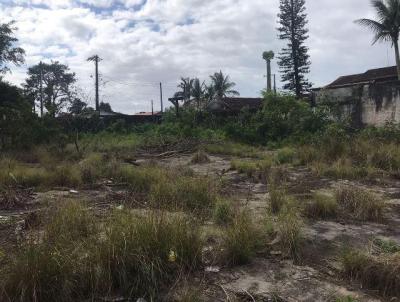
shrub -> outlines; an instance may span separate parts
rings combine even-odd
[[[240,265],[249,263],[254,256],[258,245],[260,240],[259,233],[254,224],[250,215],[247,211],[243,211],[238,213],[234,218],[232,223],[225,231],[223,242],[223,246],[225,254],[224,257],[229,264],[234,265]]]
[[[377,221],[382,220],[383,216],[383,212],[385,207],[385,203],[381,198],[374,194],[368,191],[352,186],[343,186],[336,191],[336,199],[339,205],[340,205],[357,219],[364,220],[368,220]]]
[[[203,150],[200,150],[194,154],[191,160],[191,163],[194,164],[203,164],[208,163],[210,162],[210,158],[208,156]]]
[[[256,177],[256,173],[258,169],[256,163],[251,161],[236,160],[232,160],[234,161],[231,161],[231,168],[238,171],[239,173],[243,173],[247,175],[249,177]]]
[[[338,206],[337,202],[334,197],[329,196],[325,194],[318,193],[314,195],[312,201],[308,203],[305,207],[305,213],[307,217],[315,219],[320,218],[325,219],[323,218],[327,218],[336,217],[338,210]]]
[[[379,290],[381,294],[389,296],[400,296],[400,255],[398,254],[384,255],[374,256],[356,251],[345,251],[342,256],[341,259],[344,274],[351,278],[359,281],[362,283],[363,287],[375,290]]]
[[[232,220],[234,215],[233,214],[233,210],[231,205],[229,201],[219,199],[215,205],[214,210],[214,214],[213,214],[215,222],[220,225],[225,225],[229,224]]]
[[[80,172],[83,183],[88,184],[92,184],[96,182],[97,180],[105,175],[104,159],[102,155],[96,153],[92,153],[80,163]]]

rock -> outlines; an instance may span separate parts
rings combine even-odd
[[[205,272],[217,273],[220,272],[220,268],[216,266],[209,266],[205,268]]]
[[[75,190],[69,190],[69,193],[74,194],[78,194],[79,192]]]

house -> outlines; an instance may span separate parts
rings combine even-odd
[[[364,73],[344,76],[340,77],[330,84],[322,88],[313,89],[313,101],[315,105],[327,104],[334,105],[338,110],[338,114],[343,118],[349,118],[355,127],[361,127],[366,125],[381,126],[388,122],[400,122],[400,82],[398,79],[396,66],[369,70]]]
[[[263,100],[262,98],[254,98],[232,97],[225,97],[225,98],[218,100],[211,101],[208,105],[207,108],[210,112],[220,114],[235,115],[241,112],[245,108],[251,111],[256,111],[262,108]]]

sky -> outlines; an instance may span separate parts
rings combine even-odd
[[[284,44],[277,37],[277,15],[279,11],[279,0],[0,0],[0,17],[2,23],[15,20],[16,36],[26,52],[26,63],[20,67],[11,66],[12,72],[4,78],[18,86],[25,81],[27,68],[40,62],[58,61],[69,66],[76,75],[81,97],[94,107],[94,64],[86,59],[97,53],[102,59],[99,66],[101,79],[100,92],[101,101],[109,102],[114,110],[129,114],[142,111],[151,111],[151,100],[154,100],[154,111],[160,108],[159,82],[163,83],[164,106],[169,106],[167,99],[172,96],[181,77],[197,77],[204,81],[209,81],[209,75],[220,70],[229,75],[242,97],[258,97],[266,84],[265,63],[262,59],[262,51],[273,50],[277,55]],[[372,34],[352,21],[359,18],[374,18],[374,13],[368,0],[307,0],[309,38],[307,42],[312,63],[309,78],[315,87],[324,86],[342,75],[364,72],[368,69],[395,65],[394,52],[389,43],[371,45]],[[279,70],[274,59],[272,72],[277,74],[278,89],[281,85]]]

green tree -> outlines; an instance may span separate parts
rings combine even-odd
[[[280,51],[278,60],[279,58],[278,64],[282,73],[281,79],[285,83],[283,88],[294,92],[299,99],[303,92],[311,88],[311,83],[306,79],[306,75],[309,73],[311,64],[308,52],[308,47],[304,44],[308,38],[308,30],[306,26],[308,22],[307,17],[305,5],[305,0],[280,0],[280,12],[278,15],[280,27],[278,28],[279,34],[279,39],[287,41],[287,46]]]
[[[201,83],[199,79],[197,78],[195,78],[193,82],[192,88],[191,91],[191,95],[196,103],[197,107],[198,110],[202,109],[200,108],[205,104],[201,104],[204,102],[205,96],[205,82]]]
[[[226,76],[220,71],[221,72],[217,72],[210,76],[211,80],[211,84],[213,88],[213,96],[219,100],[223,99],[224,97],[231,96],[240,96],[239,92],[233,89],[236,85],[235,83],[230,81],[230,78],[227,74]]]
[[[99,106],[99,110],[105,112],[112,113],[113,111],[110,104],[106,102],[100,102]]]
[[[78,98],[74,98],[71,103],[70,107],[68,109],[71,114],[78,115],[83,113],[87,107],[87,103],[83,102],[82,100]]]
[[[7,23],[0,25],[0,73],[4,73],[8,71],[7,63],[12,63],[18,66],[24,63],[24,58],[25,52],[22,48],[14,46],[18,40],[14,35],[14,31],[17,29],[13,26],[15,22],[14,21]]]
[[[184,102],[186,103],[190,101],[192,86],[193,88],[194,79],[181,77],[181,81],[177,87],[182,89],[180,94],[183,98]]]
[[[396,64],[397,64],[398,79],[400,80],[400,58],[398,42],[399,38],[400,28],[400,0],[372,0],[371,3],[375,10],[377,15],[377,20],[365,19],[361,19],[354,21],[363,26],[367,27],[373,32],[375,36],[373,40],[373,45],[377,42],[383,42],[387,41],[391,42],[394,47],[395,51]]]
[[[74,99],[74,91],[71,86],[76,82],[75,73],[71,72],[68,66],[60,63],[56,61],[49,64],[45,63],[41,63],[31,67],[28,70],[28,77],[24,85],[25,91],[28,95],[32,96],[36,101],[40,101],[41,94],[40,90],[41,76],[43,86],[42,90],[44,101],[44,105],[51,116],[55,116],[60,113],[63,108]]]

